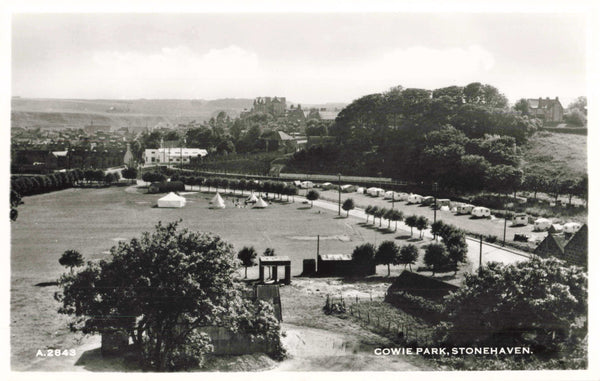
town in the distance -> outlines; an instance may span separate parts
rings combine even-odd
[[[476,82],[434,89],[394,87],[344,103],[301,104],[276,95],[246,99],[192,100],[117,100],[12,98],[10,219],[11,223],[11,368],[20,371],[306,371],[535,370],[588,368],[588,226],[587,101],[584,95],[564,105],[556,93],[510,102],[498,87]]]

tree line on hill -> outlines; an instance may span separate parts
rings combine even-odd
[[[542,124],[540,120],[508,106],[507,99],[495,87],[479,83],[472,83],[464,87],[454,86],[434,90],[393,88],[384,93],[367,95],[356,100],[342,110],[327,133],[335,138],[334,144],[312,146],[293,155],[286,164],[286,170],[304,173],[341,173],[346,175],[381,176],[422,184],[437,184],[442,189],[459,193],[486,190],[503,193],[512,193],[518,190],[545,191],[555,193],[584,195],[587,191],[586,181],[580,177],[566,176],[561,179],[543,178],[543,174],[524,174],[520,168],[522,157],[521,147]]]

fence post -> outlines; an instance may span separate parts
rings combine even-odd
[[[367,320],[369,324],[370,322],[370,314],[371,313],[367,312]]]
[[[390,325],[391,323],[388,319],[388,325],[387,330],[390,331]]]
[[[358,303],[358,295],[356,295],[356,303]]]

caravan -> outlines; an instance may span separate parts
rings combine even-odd
[[[491,216],[491,212],[490,209],[483,207],[474,207],[471,212],[471,214],[473,217],[482,218],[489,217]]]
[[[390,191],[386,191],[384,194],[383,198],[385,199],[389,199],[390,200],[394,198],[394,193],[396,192]]]
[[[534,226],[533,230],[536,231],[546,231],[550,228],[552,224],[550,220],[545,218],[541,218],[534,221]]]
[[[375,187],[372,187],[367,189],[367,193],[371,196],[374,197],[378,197],[384,194],[385,191],[383,189]]]
[[[470,204],[461,204],[457,206],[456,214],[461,215],[471,214],[472,210],[473,210],[474,206]]]
[[[357,190],[357,186],[349,184],[345,184],[347,185],[342,185],[340,188],[342,192],[347,193],[355,192]]]
[[[438,199],[437,198],[435,207],[439,209],[443,208],[441,207],[446,207],[449,209],[451,205],[451,200],[449,199]]]
[[[572,234],[575,233],[581,228],[582,224],[575,222],[568,222],[563,225],[564,232]]]
[[[512,218],[512,226],[526,226],[528,223],[528,215],[524,213],[517,213],[519,214],[515,214]]]
[[[404,192],[395,192],[394,195],[394,200],[397,201],[407,201],[409,196],[409,194]]]
[[[422,202],[423,198],[423,196],[416,194],[410,194],[407,199],[407,203],[412,204],[417,204]]]

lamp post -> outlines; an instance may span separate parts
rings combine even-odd
[[[338,173],[338,216],[342,215],[341,214],[341,175],[342,174]]]
[[[438,183],[436,182],[433,183],[434,202],[434,223],[436,222],[437,212],[437,195]]]

